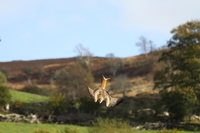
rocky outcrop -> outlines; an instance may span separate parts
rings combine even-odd
[[[43,118],[43,121],[47,123],[62,124],[76,124],[84,126],[89,126],[93,123],[91,122],[95,119],[91,116],[86,114],[79,113],[81,114],[74,114],[62,115],[58,116],[54,115],[49,115],[48,118]]]
[[[35,123],[40,123],[40,122],[37,117],[37,115],[35,115],[31,114],[27,116],[13,113],[11,114],[5,114],[7,115],[0,114],[0,121],[9,122],[21,122],[32,123],[30,124]]]
[[[166,128],[166,124],[164,123],[159,122],[155,123],[146,122],[144,125],[140,125],[132,128],[135,128],[133,129],[144,130],[160,130]]]

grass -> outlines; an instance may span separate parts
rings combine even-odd
[[[10,92],[12,96],[11,101],[15,101],[18,100],[22,102],[23,103],[38,102],[47,101],[48,99],[48,97],[34,94],[23,92],[18,91],[10,90]]]
[[[49,133],[55,133],[55,131],[64,131],[65,128],[68,128],[74,131],[75,129],[79,128],[79,132],[77,133],[96,133],[100,132],[105,129],[99,129],[99,131],[95,132],[93,132],[95,127],[87,127],[71,125],[64,125],[46,124],[32,124],[20,123],[4,122],[0,122],[0,133],[35,133],[34,131],[38,129],[39,130],[47,130],[51,132]],[[110,133],[126,133],[127,130],[130,133],[158,133],[158,131],[148,130],[128,130],[116,128],[112,128],[112,130],[108,130],[106,131]],[[185,131],[182,133],[200,133],[200,132],[193,132]],[[102,132],[102,133],[106,133],[106,132]],[[168,133],[170,132],[166,132],[164,133]],[[161,131],[160,133],[162,133]]]
[[[89,130],[89,133],[136,133],[136,131],[132,129],[131,125],[126,121],[124,121],[116,119],[107,119],[109,118],[105,119],[99,118],[96,120],[98,121],[93,123],[94,127]]]
[[[70,129],[75,130],[77,128],[79,128],[79,133],[88,133],[88,127],[84,127],[71,125],[63,125],[47,124],[34,124],[18,123],[2,122],[0,122],[0,132],[3,133],[34,133],[34,130],[38,129],[43,130],[41,129],[46,130],[48,130],[53,133],[56,130],[61,132],[62,130],[63,132],[66,127]]]

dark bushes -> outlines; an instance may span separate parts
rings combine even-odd
[[[27,84],[29,85],[25,85],[21,91],[31,93],[40,95],[49,96],[51,94],[51,90],[46,88],[39,88],[37,85],[33,84]]]

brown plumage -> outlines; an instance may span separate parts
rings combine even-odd
[[[106,89],[105,90],[106,86],[106,85],[108,81],[111,78],[106,78],[102,75],[101,85],[98,87],[94,89],[92,89],[88,86],[87,85],[90,96],[94,99],[95,103],[96,101],[97,103],[98,99],[101,104],[104,100],[106,104],[106,107],[112,107],[117,105],[123,101],[121,98],[115,98],[111,96],[110,95]]]

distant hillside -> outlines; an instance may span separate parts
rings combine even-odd
[[[159,68],[159,64],[157,62],[159,56],[161,52],[157,51],[149,54],[147,59],[144,55],[124,58],[115,58],[118,62],[119,67],[117,70],[115,75],[114,75],[110,72],[110,68],[108,64],[110,60],[109,58],[99,57],[93,57],[88,67],[89,69],[92,73],[94,77],[97,84],[100,82],[101,76],[101,75],[105,75],[107,77],[111,77],[109,78],[114,79],[117,75],[124,74],[128,76],[130,81],[133,83],[133,87],[129,91],[128,95],[134,95],[140,92],[150,91],[153,92],[152,89],[153,84],[152,79],[153,73],[158,66]],[[58,70],[68,65],[73,63],[77,63],[78,61],[77,56],[72,58],[50,59],[43,60],[21,61],[4,62],[0,62],[0,71],[4,71],[7,75],[10,87],[14,89],[20,89],[28,79],[36,83],[40,86],[44,86],[46,87],[50,86],[50,80],[53,74]]]
[[[28,67],[33,69],[37,69],[37,68],[55,64],[61,65],[59,66],[65,65],[70,62],[75,62],[76,58],[75,57],[73,58],[67,58],[53,59],[49,59],[37,60],[25,61],[17,60],[19,61],[4,62],[0,62],[0,69],[5,68],[7,68],[10,72],[14,72],[19,71],[22,69],[20,68]]]

